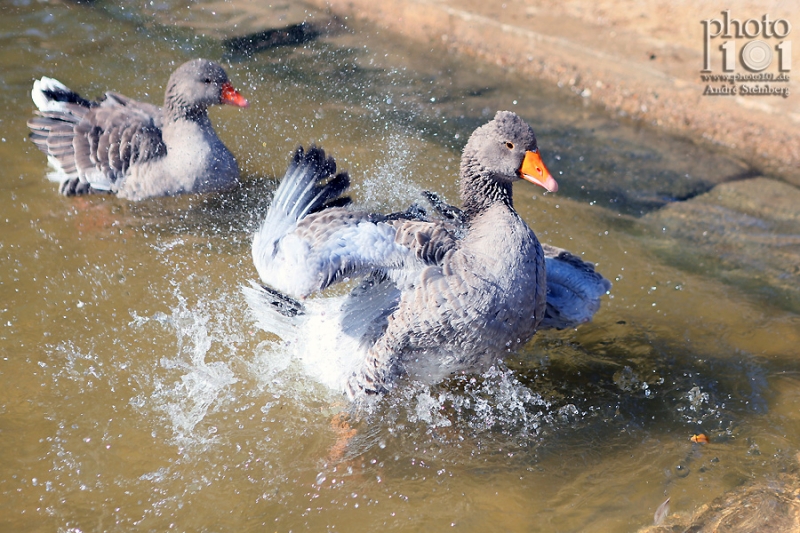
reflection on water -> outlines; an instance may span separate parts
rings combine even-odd
[[[165,198],[134,204],[107,197],[64,199],[45,178],[45,161],[25,138],[31,81],[50,74],[90,97],[110,88],[156,103],[174,66],[197,54],[220,58],[222,46],[187,29],[155,25],[152,9],[180,19],[183,7],[164,1],[150,8],[16,1],[0,23],[2,104],[0,255],[0,529],[11,531],[167,530],[214,531],[412,529],[456,527],[473,531],[630,531],[650,523],[656,508],[669,496],[672,512],[689,512],[746,479],[763,479],[794,466],[800,432],[797,361],[800,319],[735,286],[723,284],[695,269],[679,270],[660,261],[637,217],[672,200],[690,197],[746,169],[734,159],[613,120],[582,103],[484,65],[480,68],[361,29],[295,48],[276,49],[232,62],[227,71],[253,105],[245,113],[211,110],[218,132],[242,163],[247,183],[230,196]],[[460,375],[432,388],[406,382],[364,419],[349,419],[343,401],[307,377],[289,348],[255,327],[239,288],[256,275],[250,259],[250,238],[291,152],[298,143],[319,142],[353,175],[357,200],[374,209],[404,209],[423,188],[436,190],[455,200],[459,151],[471,130],[500,108],[513,108],[535,125],[545,159],[563,187],[556,197],[518,186],[514,204],[543,240],[585,254],[615,286],[595,322],[575,331],[549,332],[483,376]],[[702,431],[711,438],[708,445],[690,443],[689,436]]]

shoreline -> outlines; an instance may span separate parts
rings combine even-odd
[[[716,145],[748,164],[755,173],[772,175],[800,187],[800,86],[790,72],[777,72],[776,64],[769,83],[759,81],[765,74],[753,74],[741,69],[729,75],[703,73],[703,17],[720,16],[717,9],[703,9],[682,1],[666,7],[652,0],[646,0],[632,9],[621,9],[618,1],[602,0],[589,7],[577,2],[498,0],[481,1],[386,0],[380,3],[363,0],[309,0],[311,4],[346,21],[351,18],[435,47],[513,69],[523,77],[540,79],[604,107],[610,113],[642,122],[666,133]],[[730,11],[752,18],[770,11],[775,19],[800,20],[800,6],[769,10],[769,2],[734,1]],[[671,16],[669,28],[660,28],[665,11]]]

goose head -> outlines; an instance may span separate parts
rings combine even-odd
[[[239,107],[246,107],[250,104],[231,84],[225,71],[218,63],[203,59],[195,59],[181,65],[171,76],[168,83],[165,99],[166,108],[182,111],[187,115],[205,111],[209,105],[227,104]]]
[[[461,194],[466,210],[484,208],[496,201],[511,203],[511,186],[515,181],[523,180],[536,184],[551,192],[556,192],[559,186],[542,161],[533,129],[513,112],[499,111],[491,121],[475,130],[469,139],[463,153],[461,165]]]

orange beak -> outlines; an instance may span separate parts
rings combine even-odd
[[[222,86],[220,99],[222,103],[244,108],[249,106],[248,101],[234,88],[230,82],[225,82]]]
[[[559,189],[556,181],[551,175],[542,161],[539,152],[527,151],[525,157],[519,170],[520,177],[525,180],[540,186],[551,192],[555,192]]]

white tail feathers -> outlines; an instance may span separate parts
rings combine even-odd
[[[58,111],[62,112],[66,109],[64,102],[62,102],[49,98],[46,92],[52,92],[56,91],[70,93],[72,91],[56,79],[44,76],[40,79],[34,81],[33,88],[31,94],[33,100],[38,109],[44,112],[51,111]]]
[[[48,154],[47,156],[48,164],[53,170],[46,175],[47,179],[53,182],[59,183],[63,182],[71,177],[64,170],[61,164],[56,157],[52,156]]]

